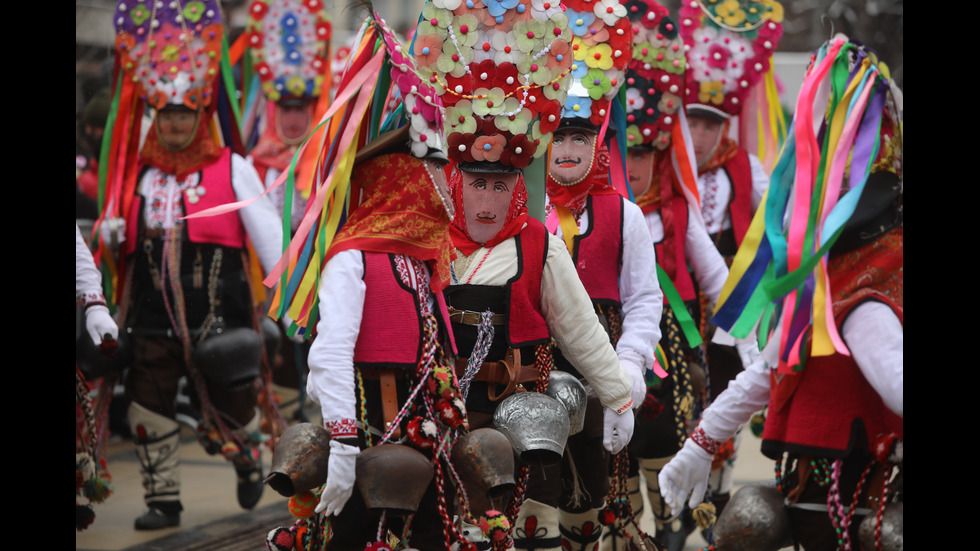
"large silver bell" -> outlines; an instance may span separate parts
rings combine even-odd
[[[903,502],[886,503],[881,520],[881,551],[902,551],[904,546],[903,535]],[[877,522],[876,509],[866,516],[859,526],[859,539],[864,549],[876,549],[874,533]]]
[[[270,474],[266,477],[265,482],[282,496],[287,497],[318,487],[326,480],[328,471],[330,433],[321,425],[310,423],[301,423],[286,429],[275,446]]]
[[[728,551],[775,551],[793,544],[788,516],[782,495],[771,485],[756,484],[742,487],[734,493],[716,523],[712,533],[718,548]]]
[[[550,375],[550,379],[546,394],[556,399],[564,405],[568,411],[569,417],[569,435],[577,434],[583,430],[586,418],[587,400],[586,388],[578,378],[566,372],[553,370]]]
[[[507,437],[514,449],[525,463],[552,465],[557,464],[561,459],[569,433],[569,416],[568,411],[563,404],[553,397],[535,392],[522,392],[511,395],[500,403],[494,415],[494,426]]]

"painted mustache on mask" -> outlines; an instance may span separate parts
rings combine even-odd
[[[476,217],[476,221],[483,224],[495,224],[496,215],[479,213]]]
[[[557,166],[564,167],[572,167],[581,164],[582,160],[581,158],[558,158],[555,163]]]

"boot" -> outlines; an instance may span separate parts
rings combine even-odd
[[[558,508],[530,499],[526,499],[521,506],[515,525],[513,536],[515,549],[531,551],[557,551],[561,549],[561,538],[559,534]]]
[[[658,477],[661,470],[673,456],[661,458],[640,459],[640,468],[646,480],[648,496],[653,514],[656,530],[656,539],[665,546],[668,551],[681,551],[685,545],[687,533],[680,519],[680,515],[672,513],[659,492],[659,481]]]
[[[250,510],[254,508],[261,498],[264,488],[261,457],[258,448],[247,447],[238,458],[233,460],[237,477],[236,495],[239,505],[246,510]],[[252,419],[241,428],[239,436],[244,445],[249,446],[253,445],[252,434],[258,432],[260,427],[260,416],[257,410]]]
[[[563,550],[580,551],[592,551],[597,548],[602,532],[602,526],[599,520],[600,509],[596,508],[580,513],[572,513],[567,511],[559,510],[559,528],[561,535]]]
[[[613,526],[608,526],[603,529],[602,541],[600,547],[601,551],[625,551],[630,538],[621,533],[626,532],[635,539],[641,537],[632,522],[617,520]],[[637,524],[641,522],[644,511],[644,502],[640,489],[640,477],[637,475],[627,478],[627,488],[629,495],[630,506]]]
[[[182,506],[179,500],[180,483],[179,466],[180,427],[177,422],[154,412],[134,402],[129,406],[129,419],[139,461],[141,475],[145,492],[144,498],[150,510],[136,519],[134,527],[138,530],[154,530],[179,525]]]

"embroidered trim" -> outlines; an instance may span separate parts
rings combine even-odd
[[[85,309],[98,305],[107,306],[107,303],[103,294],[96,292],[90,292],[82,295],[78,295],[76,299],[76,304],[80,306],[84,306]]]
[[[691,435],[690,438],[697,444],[707,451],[709,454],[714,455],[723,443],[712,439],[706,435],[702,428],[698,427]]]
[[[630,398],[629,402],[624,405],[618,409],[617,408],[616,413],[621,415],[633,408],[632,407],[634,402],[632,398]]]
[[[332,439],[351,437],[357,438],[357,425],[355,419],[339,419],[332,421],[325,421],[324,426],[331,434]]]

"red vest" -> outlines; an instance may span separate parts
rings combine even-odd
[[[740,246],[751,222],[753,214],[752,205],[752,171],[748,153],[745,149],[739,148],[737,154],[722,167],[728,176],[731,183],[732,191],[728,209],[736,241],[736,245]]]
[[[762,452],[773,459],[780,457],[784,451],[808,455],[813,457],[842,458],[848,456],[853,448],[871,450],[879,435],[891,432],[903,439],[903,418],[893,413],[865,378],[851,356],[835,355],[808,358],[797,388],[781,407],[771,398],[764,429]],[[874,297],[891,306],[901,322],[903,310],[881,295]],[[773,371],[771,377],[772,396],[776,396],[779,383]],[[846,310],[836,317],[839,327],[846,316]]]
[[[697,295],[687,262],[686,253],[686,239],[688,228],[688,210],[687,201],[679,196],[674,196],[670,202],[668,208],[660,207],[659,211],[664,232],[663,240],[655,245],[657,263],[664,269],[682,299],[688,301],[695,299]]]
[[[622,258],[623,198],[615,193],[606,195],[592,195],[588,196],[587,211],[589,217],[589,226],[586,233],[575,237],[572,258],[579,276],[591,299],[595,302],[621,306],[618,281]]]
[[[422,357],[422,337],[423,323],[420,305],[416,292],[404,284],[398,274],[392,253],[362,252],[364,263],[364,280],[366,287],[361,325],[354,353],[354,363],[363,366],[398,366],[406,368],[414,368]],[[441,328],[448,328],[448,312],[442,293],[436,293]]]
[[[238,201],[232,186],[231,167],[231,149],[226,147],[217,161],[203,169],[198,189],[207,190],[204,194],[198,196],[196,204],[186,200],[186,194],[183,201],[184,215],[197,213],[209,208]],[[184,220],[190,241],[194,243],[213,244],[235,248],[245,248],[246,233],[240,218],[235,212],[218,215]],[[142,196],[137,195],[134,199],[127,217],[127,233],[126,254],[134,252],[138,241],[139,223],[143,200]]]
[[[536,219],[529,217],[525,228],[516,237],[519,263],[517,275],[507,283],[507,298],[509,306],[508,327],[508,343],[512,348],[547,342],[550,338],[550,333],[541,310],[541,285],[542,275],[548,252],[548,232],[542,223]]]

